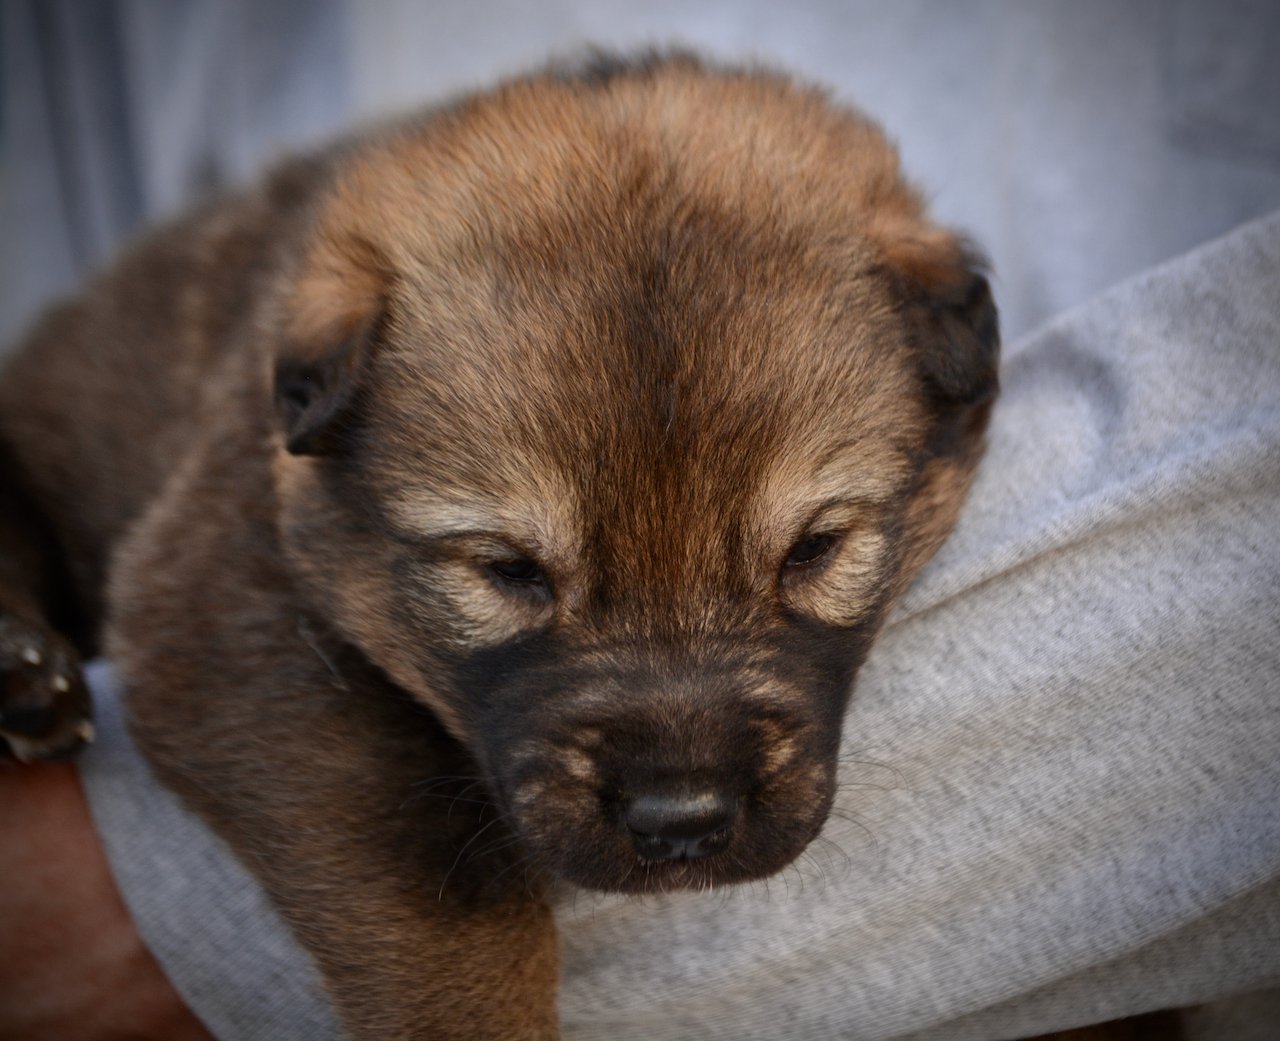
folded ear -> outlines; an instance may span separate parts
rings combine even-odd
[[[953,405],[972,406],[991,400],[998,390],[998,367],[1000,343],[997,312],[986,277],[978,269],[970,269],[959,283],[927,298],[916,318],[916,343],[927,388],[939,399]]]
[[[984,436],[998,387],[999,335],[997,314],[979,253],[954,234],[925,224],[917,212],[909,220],[880,225],[877,245],[899,293],[900,310],[923,387],[932,407],[932,423],[924,447],[923,467],[904,520],[906,551],[898,577],[898,591],[903,590],[945,540],[955,524],[982,453]]]
[[[291,295],[287,340],[275,364],[275,398],[288,452],[297,455],[332,455],[348,443],[359,417],[361,384],[383,328],[385,311],[385,269],[368,244],[317,237]]]
[[[336,334],[331,342],[309,345],[304,349],[292,348],[285,351],[277,361],[275,375],[275,397],[289,452],[296,455],[324,455],[336,453],[347,443],[358,418],[358,400],[362,374],[376,339],[379,322],[377,316],[372,316],[347,335]]]
[[[986,265],[974,248],[949,232],[918,225],[910,230],[902,228],[883,228],[878,238],[885,261],[902,294],[904,316],[926,389],[939,405],[966,408],[990,401],[997,394],[1000,341],[997,312],[985,273]]]

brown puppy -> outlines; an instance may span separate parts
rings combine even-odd
[[[877,127],[776,74],[707,68],[686,55],[558,69],[517,81],[281,170],[261,191],[219,204],[145,241],[77,301],[51,314],[8,365],[0,384],[0,441],[28,519],[6,508],[1,534],[14,552],[3,580],[4,728],[17,752],[37,756],[73,742],[85,719],[68,647],[48,630],[51,603],[88,638],[107,620],[106,648],[126,678],[133,731],[161,777],[212,823],[255,871],[316,959],[353,1038],[553,1038],[556,952],[546,888],[556,882],[642,893],[759,878],[787,865],[821,829],[833,794],[840,725],[853,680],[890,606],[951,530],[974,472],[996,383],[997,329],[988,286],[961,240],[929,223]]]

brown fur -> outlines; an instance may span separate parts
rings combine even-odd
[[[929,223],[878,128],[815,92],[767,72],[714,70],[677,55],[526,77],[282,170],[258,192],[222,202],[142,243],[80,298],[50,315],[8,365],[0,382],[0,439],[58,543],[41,557],[15,520],[0,535],[36,562],[8,580],[26,590],[50,559],[62,560],[90,633],[108,617],[107,648],[127,680],[134,733],[161,776],[233,844],[312,952],[353,1037],[552,1038],[557,953],[546,888],[557,879],[610,890],[655,891],[758,877],[786,865],[820,829],[832,798],[839,727],[853,677],[891,605],[951,530],[973,475],[995,386],[997,335],[989,291],[963,241]],[[699,792],[726,791],[735,814],[721,853],[692,859],[638,858],[624,822],[637,793]],[[10,613],[38,629],[32,598],[13,595]]]

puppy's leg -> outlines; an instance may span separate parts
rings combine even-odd
[[[550,910],[513,837],[477,782],[477,769],[430,717],[387,683],[336,651],[330,656],[336,672],[295,655],[273,670],[261,656],[251,674],[226,664],[228,685],[208,673],[198,688],[187,688],[172,668],[133,685],[134,732],[163,779],[209,820],[253,869],[319,967],[344,1026],[355,1041],[550,1041],[556,1037],[557,944]]]
[[[299,164],[280,174],[275,191],[248,195],[151,234],[76,298],[50,309],[3,358],[0,367],[0,713],[0,730],[13,750],[26,759],[64,752],[89,734],[88,695],[80,679],[76,652],[93,653],[103,613],[103,587],[113,547],[159,489],[202,427],[201,398],[224,354],[233,325],[249,321],[250,288],[266,281],[262,268],[275,251],[264,247],[306,197],[307,166]]]
[[[57,757],[91,738],[90,701],[76,648],[48,622],[56,592],[58,563],[47,520],[24,487],[18,467],[0,443],[0,739],[20,761]]]
[[[113,620],[109,651],[125,677],[132,731],[159,775],[227,840],[262,883],[317,963],[348,1034],[359,1041],[548,1041],[556,1036],[557,941],[549,905],[502,820],[477,783],[475,766],[431,714],[306,615],[281,560],[269,512],[271,486],[255,465],[223,438],[167,492],[122,550],[113,582]]]

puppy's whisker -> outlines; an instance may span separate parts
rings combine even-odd
[[[835,788],[839,792],[871,791],[890,792],[904,790],[898,785],[881,785],[870,782],[854,781],[842,781],[836,783]]]
[[[870,759],[860,758],[861,751],[855,751],[842,754],[836,759],[841,768],[854,767],[868,767],[874,769],[887,771],[893,775],[893,783],[887,790],[901,789],[908,788],[905,776],[900,769],[890,764]]]
[[[526,873],[525,878],[526,890],[528,890],[529,881],[527,872],[531,866],[540,869],[539,865],[536,861],[537,854],[533,852],[528,852],[514,860],[494,875],[489,881],[492,886],[514,871],[523,869]],[[510,845],[516,845],[520,840],[517,838]]]
[[[832,851],[840,856],[843,863],[838,881],[842,881],[852,873],[853,860],[839,843],[823,835],[819,835],[814,840],[814,844],[810,848],[815,850],[820,848],[829,855]]]
[[[428,791],[442,785],[454,783],[470,782],[469,787],[484,783],[484,778],[467,775],[447,775],[429,778],[413,783],[412,787]]]
[[[451,804],[460,803],[485,807],[492,807],[496,805],[492,800],[484,799],[470,799],[444,793],[437,793],[426,792],[410,794],[401,805],[405,806],[424,799],[431,799],[447,801]]]
[[[468,793],[484,785],[483,779],[464,777],[436,777],[411,784],[409,792],[399,806],[401,810],[423,799],[449,800],[450,805],[446,815],[451,818],[456,803],[481,807],[490,807],[497,808],[496,803],[488,797],[469,798]],[[466,781],[467,783],[455,793],[435,791],[435,789]]]
[[[501,816],[495,818],[482,826],[471,836],[459,851],[453,863],[442,880],[437,900],[442,901],[444,890],[450,877],[462,861],[467,849],[484,833],[502,820]]]
[[[880,848],[878,841],[874,833],[866,822],[853,812],[833,807],[829,812],[831,816],[853,825],[866,835],[871,842],[874,850],[878,853]]]
[[[517,845],[522,841],[518,835],[507,835],[477,849],[467,858],[470,863],[496,854],[502,851]]]
[[[333,661],[324,651],[315,635],[310,623],[303,617],[299,616],[297,620],[297,632],[314,653],[325,666],[332,678],[334,687],[348,693],[350,688]]]

